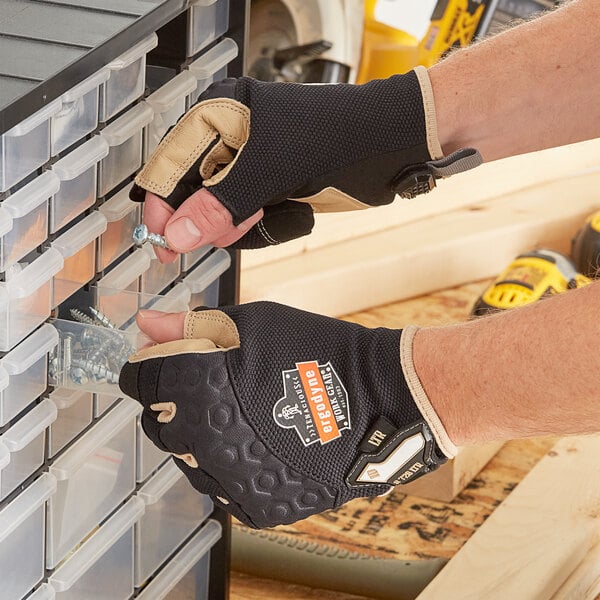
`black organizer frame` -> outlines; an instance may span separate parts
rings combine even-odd
[[[90,76],[142,39],[166,26],[171,33],[184,40],[187,34],[187,16],[188,0],[167,0],[162,4],[135,21],[127,28],[88,52],[75,62],[61,70],[9,105],[0,108],[0,135],[60,96],[77,83]],[[210,518],[218,521],[222,527],[222,537],[212,548],[210,554],[209,600],[225,600],[229,599],[231,543],[231,516],[220,508],[215,508]],[[240,50],[237,58],[228,64],[228,76],[237,77],[245,75],[245,62],[250,6],[250,0],[230,0],[229,15],[229,28],[222,37],[233,38]],[[231,267],[220,277],[219,296],[219,305],[231,305],[239,302],[240,252],[229,250],[231,257]],[[207,48],[193,57],[182,56],[179,65],[170,60],[169,65],[178,72],[193,60],[206,52]],[[53,461],[47,459],[45,467]],[[179,26],[173,30],[173,23]],[[149,64],[155,62],[149,57]],[[72,7],[78,3],[73,0]]]

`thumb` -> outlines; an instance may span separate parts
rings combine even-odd
[[[140,310],[136,317],[137,324],[141,331],[154,341],[158,343],[163,343],[183,339],[184,337],[184,325],[187,312],[173,313],[166,313],[154,310]]]
[[[214,240],[228,236],[233,242],[243,236],[262,216],[262,209],[237,226],[233,222],[233,218],[229,210],[210,192],[206,189],[202,188],[190,196],[175,212],[169,219],[165,227],[165,235],[171,248],[178,252],[190,252],[200,247],[212,243]]]

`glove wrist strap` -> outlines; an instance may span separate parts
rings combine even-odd
[[[436,441],[439,448],[447,458],[453,458],[457,453],[458,449],[450,438],[445,428],[430,401],[423,387],[414,367],[413,356],[413,344],[415,335],[420,328],[416,326],[409,326],[403,329],[400,344],[400,358],[404,376],[407,384],[412,394],[414,400],[423,416]]]
[[[433,90],[427,69],[421,65],[414,68],[414,72],[417,77],[421,91],[425,116],[426,136],[428,151],[433,161],[443,157],[443,152],[438,137],[436,111],[435,107]]]

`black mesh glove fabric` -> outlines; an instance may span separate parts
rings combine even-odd
[[[184,340],[160,344],[139,352],[121,369],[120,386],[125,394],[143,403],[142,425],[147,435],[160,449],[174,454],[176,463],[198,491],[206,494],[245,524],[259,528],[287,524],[340,505],[356,497],[377,495],[389,491],[391,485],[407,482],[436,468],[446,460],[409,388],[400,361],[401,330],[373,329],[267,302],[187,313]]]
[[[193,193],[204,185],[229,210],[236,225],[264,207],[264,218],[234,246],[251,248],[280,243],[309,233],[313,225],[313,211],[324,212],[359,209],[391,203],[397,193],[410,197],[431,190],[437,179],[478,165],[482,159],[474,149],[463,150],[444,159],[437,138],[433,97],[427,71],[420,67],[414,71],[361,85],[342,84],[324,85],[263,82],[249,78],[229,79],[214,84],[200,97],[199,101],[164,138],[136,179],[130,198],[142,201],[147,190],[159,196],[176,209]]]

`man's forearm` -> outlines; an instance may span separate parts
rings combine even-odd
[[[600,282],[596,282],[582,289],[573,290],[528,306],[454,326],[423,329],[416,334],[413,350],[416,371],[427,394],[453,442],[458,445],[464,445],[542,435],[600,432],[600,329],[596,317],[600,311]]]
[[[597,0],[575,0],[562,8],[451,55],[429,70],[435,97],[440,142],[445,155],[461,147],[476,147],[487,161],[598,137],[600,133],[600,70],[598,59],[600,4]]]

